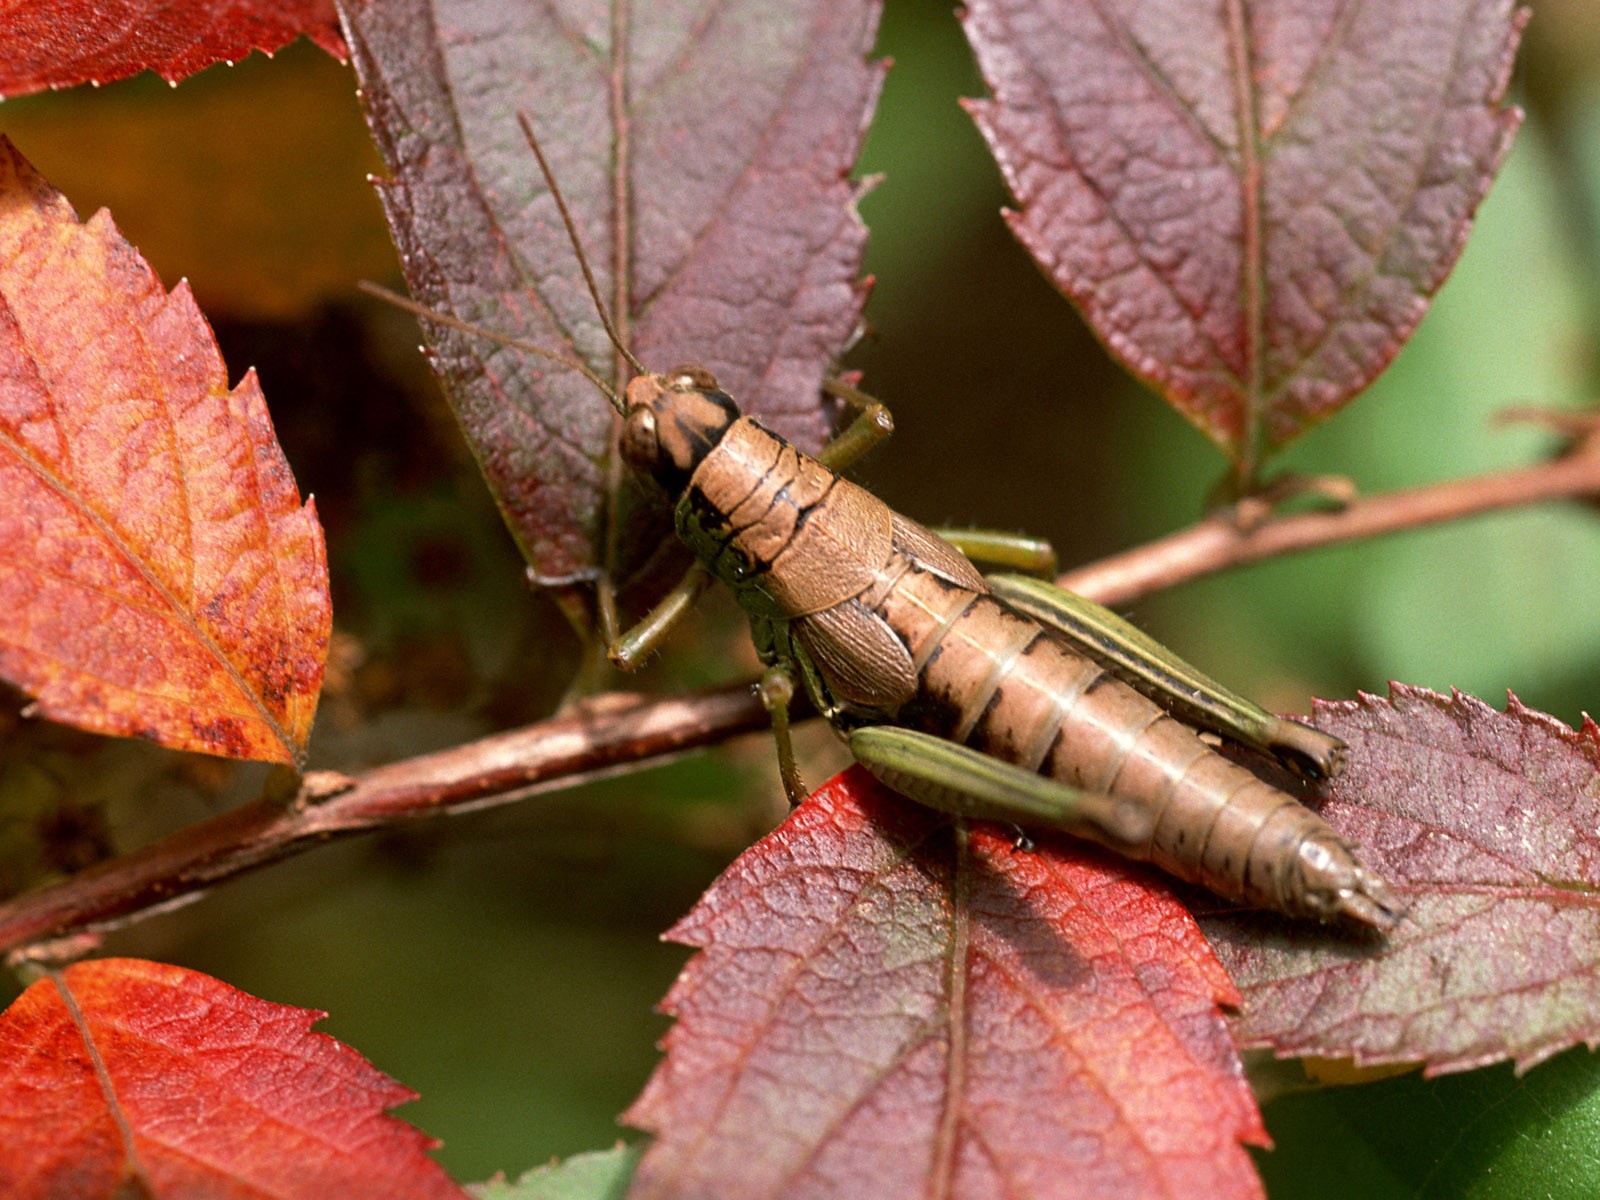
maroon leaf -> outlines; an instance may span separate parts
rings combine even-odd
[[[746,0],[621,10],[595,0],[565,7],[397,0],[352,3],[346,15],[371,125],[395,179],[379,185],[413,293],[431,307],[582,359],[608,378],[620,378],[567,239],[516,121],[519,112],[531,119],[575,217],[606,300],[637,356],[658,371],[688,359],[710,367],[740,404],[804,446],[816,447],[826,430],[819,383],[857,324],[864,289],[856,282],[865,233],[851,206],[858,189],[844,178],[857,152],[882,70],[866,62],[879,6],[872,0]],[[553,583],[593,578],[604,557],[611,411],[588,382],[569,371],[449,330],[438,330],[435,363],[499,502],[538,579]],[[659,549],[660,522],[641,542]]]
[[[273,52],[303,34],[341,61],[346,57],[329,0],[97,0],[32,0],[4,5],[0,27],[0,97],[87,83],[104,84],[150,68],[172,83],[215,63],[239,60],[255,50]]]
[[[625,1119],[659,1135],[640,1165],[632,1197],[911,1196],[1058,1196],[1067,1179],[1073,1196],[1259,1196],[1259,1183],[1240,1141],[1264,1142],[1264,1133],[1218,1011],[1234,994],[1187,914],[1156,876],[1065,840],[1020,853],[1001,832],[979,827],[965,834],[946,817],[907,803],[852,769],[821,789],[779,829],[738,860],[669,936],[701,948],[664,1003],[679,1021],[667,1038],[667,1057]]]
[[[1299,929],[1280,937],[1274,924],[1257,917],[1203,917],[1204,929],[1246,997],[1234,1031],[1246,1045],[1269,1045],[1280,1053],[1351,1057],[1363,1063],[1422,1061],[1433,1073],[1474,1067],[1509,1058],[1524,1070],[1576,1042],[1600,1043],[1600,996],[1593,985],[1600,952],[1600,730],[1589,720],[1577,731],[1512,699],[1504,714],[1471,697],[1392,684],[1390,697],[1319,705],[1317,724],[1351,743],[1350,767],[1331,786],[1325,815],[1364,847],[1366,860],[1389,879],[1411,910],[1385,944],[1308,943]]]
[[[1526,10],[1509,0],[1425,0],[1404,4],[1350,4],[1335,0],[1268,0],[1198,7],[1183,0],[1107,4],[1073,0],[971,0],[965,24],[995,99],[970,106],[1022,208],[1009,219],[1019,238],[1112,350],[1251,474],[1260,451],[1285,443],[1341,407],[1382,371],[1420,319],[1462,248],[1471,217],[1510,143],[1519,115],[1500,106]]]

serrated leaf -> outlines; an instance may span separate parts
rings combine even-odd
[[[149,68],[172,83],[215,63],[236,61],[256,50],[272,53],[303,33],[341,61],[345,56],[331,0],[51,0],[7,4],[0,25],[0,98],[46,89],[113,82]]]
[[[1365,860],[1391,882],[1411,912],[1383,944],[1311,943],[1259,917],[1203,917],[1208,937],[1245,996],[1234,1030],[1243,1044],[1270,1046],[1279,1053],[1347,1057],[1366,1063],[1420,1061],[1436,1074],[1511,1059],[1522,1070],[1575,1043],[1600,1044],[1600,996],[1594,985],[1600,952],[1600,729],[1590,720],[1577,731],[1512,699],[1503,714],[1472,697],[1392,684],[1390,697],[1317,705],[1317,724],[1350,743],[1349,766],[1329,787],[1325,815],[1362,846]]]
[[[618,1145],[610,1150],[581,1154],[528,1171],[513,1183],[500,1179],[468,1187],[476,1200],[623,1200],[640,1154],[640,1147]]]
[[[1106,6],[1077,0],[972,0],[965,24],[995,99],[971,107],[1022,209],[1009,218],[1018,237],[1116,355],[1251,474],[1261,453],[1284,444],[1349,401],[1387,365],[1421,317],[1458,255],[1475,209],[1510,143],[1519,115],[1500,106],[1525,13],[1511,0],[1429,0],[1403,5],[1348,5],[1335,0],[1268,0],[1199,9],[1180,0]]]
[[[311,502],[302,505],[252,372],[231,390],[209,329],[183,283],[169,294],[104,213],[81,225],[66,202],[0,138],[0,674],[36,697],[41,714],[99,732],[146,737],[177,748],[288,763],[303,754],[320,690],[331,620],[322,534]]]
[[[1154,875],[1054,839],[1021,853],[1000,830],[959,827],[878,787],[857,768],[824,786],[781,827],[735,863],[669,936],[701,948],[664,1002],[678,1022],[666,1040],[667,1057],[624,1120],[658,1134],[638,1170],[631,1197],[968,1196],[1256,1196],[1261,1191],[1241,1142],[1264,1136],[1217,1008],[1234,995],[1187,914]]]
[[[0,1193],[12,1200],[67,1196],[83,1200],[140,1194],[246,1200],[266,1195],[288,1200],[380,1195],[392,1200],[462,1200],[466,1196],[427,1155],[431,1139],[383,1111],[416,1097],[347,1047],[309,1027],[326,1014],[261,1001],[210,977],[177,967],[127,958],[77,963],[57,977],[38,980],[0,1016]]]
[[[572,209],[604,296],[637,357],[657,371],[690,360],[709,367],[743,408],[804,446],[818,446],[828,426],[819,384],[857,325],[864,291],[857,281],[865,231],[851,208],[857,189],[847,181],[882,70],[866,61],[879,7],[873,0],[747,0],[625,7],[592,0],[562,7],[409,1],[348,5],[348,29],[374,135],[394,178],[379,185],[413,294],[427,306],[581,359],[610,380],[621,379],[571,248],[515,118],[528,115]],[[435,333],[435,365],[494,493],[537,578],[554,583],[593,579],[604,561],[612,412],[590,384],[572,371],[442,328]],[[642,534],[625,521],[644,554],[660,550],[666,528],[659,518]],[[639,565],[637,559],[611,571],[618,578]]]

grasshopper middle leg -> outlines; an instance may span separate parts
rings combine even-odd
[[[939,528],[934,531],[973,562],[1006,568],[1052,579],[1056,573],[1058,562],[1054,548],[1048,541],[1019,534],[988,530]]]
[[[792,670],[786,663],[778,662],[769,666],[758,685],[758,696],[769,715],[776,745],[781,779],[791,808],[796,807],[806,798],[807,793],[799,773],[793,746],[789,712],[795,691],[795,682]]]

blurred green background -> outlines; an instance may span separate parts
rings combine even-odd
[[[216,328],[233,375],[255,364],[303,492],[314,492],[329,532],[338,636],[314,749],[318,764],[355,768],[538,718],[557,701],[573,669],[574,647],[559,618],[523,590],[515,554],[415,350],[414,325],[352,293],[355,279],[398,277],[365,172],[377,171],[345,70],[302,45],[168,88],[152,78],[0,104],[0,126],[84,214],[104,204],[169,283],[188,276]],[[644,1083],[666,1022],[652,1011],[686,957],[657,938],[782,807],[768,743],[754,740],[624,780],[326,849],[235,883],[194,905],[111,936],[107,949],[194,966],[268,999],[329,1010],[324,1026],[423,1095],[402,1114],[445,1141],[440,1157],[463,1180],[607,1145],[622,1133],[614,1118]],[[1199,435],[1116,367],[1003,229],[999,176],[956,98],[982,89],[950,9],[921,0],[889,0],[879,51],[895,60],[860,170],[884,177],[861,204],[872,231],[870,334],[849,360],[896,413],[898,434],[861,473],[890,503],[927,522],[1024,530],[1051,538],[1069,564],[1123,548],[1193,521],[1225,464]],[[1600,528],[1594,512],[1548,507],[1263,564],[1143,602],[1131,615],[1186,656],[1279,710],[1383,688],[1390,678],[1502,700],[1506,689],[1571,723],[1600,706]],[[1506,405],[1578,406],[1593,398],[1600,364],[1600,7],[1587,0],[1540,0],[1524,46],[1517,95],[1529,116],[1456,271],[1416,337],[1374,389],[1275,465],[1351,476],[1364,490],[1392,489],[1533,460],[1548,444],[1537,431],[1489,425]],[[1600,1172],[1549,1175],[1595,1144],[1592,1060],[1582,1051],[1516,1080],[1507,1068],[1432,1084],[1413,1079],[1285,1098],[1267,1109],[1279,1151],[1262,1159],[1273,1195],[1594,1195]],[[0,889],[10,892],[253,795],[260,774],[21,722],[15,701],[0,718]],[[749,653],[725,604],[677,639],[644,685],[665,688],[728,679],[725,664]],[[841,760],[823,732],[810,731],[812,777]],[[1428,1136],[1396,1137],[1401,1121]]]

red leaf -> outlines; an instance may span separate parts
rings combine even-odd
[[[0,6],[0,97],[87,83],[105,84],[150,68],[172,83],[215,63],[237,61],[256,49],[270,53],[303,34],[343,62],[346,56],[331,0],[93,0],[13,0]]]
[[[128,959],[109,959],[76,964],[57,977],[34,982],[0,1018],[0,1192],[10,1200],[65,1197],[81,1200],[127,1195],[123,1185],[136,1179],[149,1195],[251,1199],[267,1195],[283,1200],[380,1195],[389,1200],[466,1196],[427,1155],[433,1140],[383,1111],[416,1097],[334,1039],[309,1029],[326,1014],[264,1002],[205,975],[168,965]]]
[[[183,283],[169,295],[103,212],[85,225],[4,139],[0,139],[0,674],[36,696],[42,714],[101,732],[152,738],[166,745],[241,758],[294,761],[304,749],[318,698],[331,620],[322,532],[309,501],[303,507],[251,372],[231,392],[211,333]]]
[[[1382,944],[1314,943],[1261,917],[1204,918],[1208,935],[1246,997],[1234,1031],[1245,1045],[1270,1045],[1280,1053],[1354,1058],[1363,1063],[1422,1061],[1432,1073],[1470,1068],[1509,1058],[1524,1070],[1576,1042],[1600,1043],[1600,997],[1594,985],[1600,950],[1600,728],[1589,720],[1579,732],[1512,699],[1504,714],[1468,696],[1391,684],[1391,697],[1319,705],[1317,724],[1351,743],[1349,766],[1331,786],[1325,816],[1363,846],[1365,859],[1391,882],[1411,910],[1399,929]]]
[[[1182,0],[1106,5],[1076,0],[970,0],[965,24],[995,99],[970,106],[1023,210],[1009,217],[1014,231],[1114,353],[1249,470],[1261,449],[1281,445],[1341,407],[1384,369],[1422,316],[1460,251],[1473,213],[1508,147],[1519,115],[1500,107],[1525,11],[1510,0],[1418,0],[1414,3],[1353,5],[1334,0],[1269,0],[1199,7]]]
[[[1016,852],[1004,835],[981,827],[962,836],[946,817],[906,803],[854,769],[823,787],[778,830],[735,862],[670,937],[702,948],[664,1002],[679,1021],[667,1038],[667,1057],[624,1120],[659,1134],[640,1166],[631,1197],[906,1196],[1057,1196],[1069,1179],[1073,1196],[1258,1196],[1261,1190],[1241,1141],[1264,1142],[1260,1122],[1217,1008],[1235,995],[1187,914],[1154,877],[1075,845],[1050,841],[1034,852]]]
[[[858,322],[864,292],[857,281],[865,233],[851,206],[858,189],[844,178],[856,155],[882,70],[866,63],[879,6],[872,0],[748,0],[630,9],[625,19],[597,0],[561,8],[387,0],[351,6],[349,29],[370,123],[395,179],[379,186],[414,296],[427,305],[584,360],[605,377],[618,379],[615,358],[580,280],[575,257],[516,122],[518,112],[532,120],[582,234],[603,294],[637,356],[658,371],[688,360],[708,366],[745,410],[812,449],[827,431],[819,384]],[[594,578],[604,557],[612,413],[590,384],[572,372],[449,330],[438,329],[435,364],[508,522],[539,579],[554,583]],[[622,519],[644,555],[660,550],[666,528],[659,515],[644,532]]]

